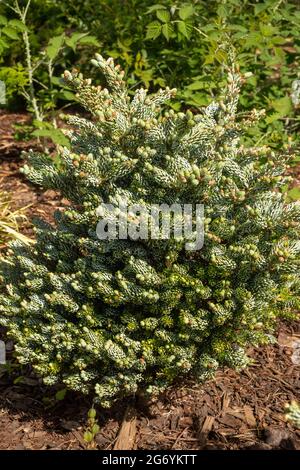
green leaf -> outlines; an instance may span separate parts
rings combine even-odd
[[[220,4],[217,9],[217,13],[219,17],[224,18],[226,18],[228,15],[229,14],[227,6],[224,4]]]
[[[190,37],[190,33],[185,22],[183,21],[178,21],[177,24],[178,31],[185,37],[188,38]]]
[[[233,24],[235,25],[228,25],[227,29],[231,31],[238,31],[246,33],[248,32],[248,30],[245,26],[239,25]]]
[[[181,20],[185,20],[194,14],[194,7],[191,5],[187,5],[180,8],[178,14],[181,19]]]
[[[160,9],[165,9],[167,8],[163,5],[159,4],[155,4],[148,8],[146,14],[153,13],[151,12],[156,11]]]
[[[28,29],[20,20],[14,19],[9,21],[9,25],[18,30],[22,32],[27,31],[28,31]]]
[[[76,95],[72,92],[68,90],[64,90],[59,93],[59,98],[69,101],[76,101]]]
[[[100,428],[98,424],[94,424],[92,428],[92,432],[94,436],[95,435],[99,432]]]
[[[33,119],[33,126],[39,129],[53,129],[53,125],[51,123],[44,121],[40,121],[35,119],[34,121]]]
[[[158,21],[154,21],[150,23],[147,26],[146,40],[151,39],[156,39],[161,33],[161,23],[158,22]]]
[[[56,400],[61,401],[64,399],[67,391],[66,387],[65,389],[63,389],[57,392],[55,396]]]
[[[95,409],[93,408],[91,408],[88,412],[88,416],[90,419],[94,419],[96,418],[96,414],[97,414]]]
[[[62,78],[61,77],[53,76],[51,80],[52,83],[57,86],[62,86],[64,83]]]
[[[1,15],[0,16],[0,25],[6,25],[8,22],[7,18],[5,16]]]
[[[172,25],[169,23],[165,23],[162,27],[162,32],[165,38],[166,38],[168,42],[171,36],[174,31]]]
[[[209,97],[203,90],[202,94],[201,92],[198,93],[194,91],[187,89],[181,94],[181,95],[185,102],[186,103],[190,105],[199,107],[202,106],[207,105],[209,102]]]
[[[291,100],[289,96],[285,96],[283,97],[278,99],[272,102],[272,106],[275,111],[280,114],[281,117],[283,117],[289,114],[292,109],[292,104]]]
[[[272,36],[276,33],[279,32],[278,29],[269,24],[260,24],[259,26],[260,30],[264,36],[268,37]]]
[[[266,124],[270,124],[280,119],[281,117],[282,119],[282,115],[279,113],[272,113],[271,115],[267,116],[265,120]]]
[[[263,39],[262,35],[258,32],[250,32],[243,37],[245,37],[244,46],[246,48],[256,46],[262,43]]]
[[[269,8],[270,4],[269,6],[268,2],[262,2],[262,3],[255,5],[254,10],[255,15],[257,15],[261,12]]]
[[[289,198],[289,199],[294,200],[300,200],[300,187],[296,187],[292,189],[287,193],[287,194]]]
[[[83,436],[84,440],[88,443],[92,442],[94,438],[93,434],[90,431],[86,431]]]
[[[78,43],[82,44],[93,45],[97,47],[100,47],[100,44],[97,38],[94,36],[88,35],[90,36],[85,36],[79,39],[78,42]]]
[[[72,36],[66,38],[66,41],[65,41],[68,46],[71,47],[74,52],[75,52],[77,44],[82,38],[87,36],[87,33],[75,33],[71,35]]]
[[[56,144],[68,147],[69,148],[70,147],[70,143],[68,138],[63,134],[61,130],[57,129],[37,129],[32,132],[32,135],[39,137],[45,137],[50,139]]]
[[[4,37],[0,37],[0,44],[2,47],[4,49],[8,47],[9,47],[9,43],[4,39],[2,38]]]
[[[61,34],[61,35],[51,38],[47,47],[46,48],[46,53],[50,60],[54,60],[55,58],[58,54],[63,44],[65,38],[64,34]]]
[[[156,15],[159,20],[164,23],[168,23],[170,20],[170,15],[169,11],[160,9],[156,11]]]
[[[122,42],[118,37],[117,42],[117,43],[119,47],[122,51],[131,52],[131,50],[132,40],[128,38],[122,40]]]
[[[12,39],[19,39],[18,33],[13,27],[7,26],[3,28],[2,31],[5,35]]]
[[[204,85],[202,81],[196,81],[192,82],[189,86],[188,84],[187,89],[192,90],[199,90],[204,88]]]
[[[193,94],[192,98],[190,102],[190,104],[194,104],[197,106],[206,106],[209,104],[209,100],[210,101],[208,96],[203,94],[197,93],[198,94]]]
[[[51,59],[49,60],[54,60],[57,55],[59,51],[60,50],[53,46],[47,46],[46,51],[47,56]]]

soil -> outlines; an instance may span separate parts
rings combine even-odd
[[[12,343],[6,340],[9,369],[0,369],[0,449],[10,450],[41,449],[84,449],[93,447],[99,449],[114,449],[124,423],[124,411],[129,404],[135,408],[134,431],[130,448],[155,450],[170,449],[188,450],[209,449],[257,449],[262,450],[277,449],[300,450],[300,430],[285,420],[284,413],[285,404],[295,400],[300,401],[300,369],[299,350],[294,348],[300,344],[300,322],[280,322],[278,326],[277,343],[266,347],[248,350],[253,362],[246,370],[238,372],[228,369],[218,371],[214,379],[200,385],[190,381],[176,384],[165,392],[155,403],[145,403],[137,398],[135,402],[119,401],[111,410],[97,409],[97,417],[100,429],[93,445],[89,445],[82,439],[87,426],[87,413],[92,404],[89,397],[68,393],[63,401],[55,400],[55,391],[43,386],[28,368],[22,369],[14,361]],[[44,192],[25,181],[19,169],[22,164],[20,150],[40,146],[36,141],[17,143],[13,137],[13,123],[28,123],[28,116],[24,114],[0,114],[0,190],[6,190],[11,194],[13,208],[29,206],[26,210],[27,217],[40,216],[52,222],[55,209],[66,207],[67,203],[54,191]],[[20,230],[29,236],[33,236],[32,225],[27,221]],[[5,333],[0,331],[0,337],[5,340]],[[296,174],[298,180],[300,172],[298,168]]]

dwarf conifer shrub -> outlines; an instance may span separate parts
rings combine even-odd
[[[31,364],[48,385],[63,383],[70,389],[86,393],[93,392],[102,406],[109,406],[117,397],[141,392],[156,394],[177,378],[188,374],[199,380],[207,379],[219,366],[243,367],[249,363],[245,351],[248,345],[264,344],[271,341],[276,319],[281,315],[295,312],[299,305],[299,235],[300,205],[287,202],[280,188],[287,183],[284,174],[290,156],[274,154],[270,149],[245,146],[242,141],[243,131],[259,117],[257,110],[240,118],[236,115],[240,83],[243,79],[234,67],[228,75],[228,86],[219,102],[214,102],[197,114],[174,112],[163,104],[174,96],[175,90],[165,89],[151,96],[142,88],[131,99],[119,67],[97,55],[93,63],[104,75],[107,88],[96,86],[76,72],[66,72],[64,78],[76,91],[79,101],[90,114],[90,118],[70,116],[72,150],[61,149],[61,163],[59,167],[45,155],[31,153],[25,171],[32,182],[60,191],[72,204],[67,210],[56,212],[54,225],[36,220],[36,244],[29,247],[15,241],[2,268],[6,291],[0,296],[1,324],[7,327],[10,336],[14,339],[17,357],[21,363]],[[172,236],[168,239],[99,239],[96,232],[101,202],[117,205],[119,201],[148,207],[153,204],[204,204],[204,247],[190,252],[185,247],[186,238]]]

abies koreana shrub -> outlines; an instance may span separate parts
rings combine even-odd
[[[245,351],[248,346],[271,342],[277,317],[293,314],[299,307],[299,235],[300,203],[288,203],[281,189],[286,183],[285,175],[289,155],[277,155],[268,148],[248,147],[243,144],[243,131],[260,117],[258,111],[242,115],[237,114],[239,87],[243,79],[234,66],[228,73],[228,85],[219,100],[196,114],[175,112],[163,104],[174,96],[175,90],[164,89],[151,96],[142,88],[131,98],[119,67],[97,55],[93,63],[103,73],[107,88],[94,86],[77,72],[66,72],[63,79],[77,92],[78,101],[87,109],[89,117],[69,116],[72,149],[60,149],[60,166],[47,156],[31,153],[25,171],[32,182],[60,191],[72,204],[64,211],[57,211],[53,226],[41,220],[36,221],[36,244],[30,247],[15,241],[2,265],[3,283],[6,287],[1,296],[1,322],[15,342],[16,355],[21,363],[31,365],[47,384],[64,384],[67,388],[85,393],[94,393],[99,403],[108,407],[117,397],[138,393],[157,394],[178,377],[189,375],[203,381],[221,366],[241,368],[249,363]],[[117,205],[120,201],[149,208],[153,204],[204,204],[204,247],[190,252],[185,247],[186,237],[160,240],[148,239],[99,239],[96,232],[101,202]]]

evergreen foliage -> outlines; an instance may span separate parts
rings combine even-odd
[[[104,75],[107,88],[95,86],[76,71],[64,73],[64,79],[75,91],[79,101],[90,114],[90,118],[70,116],[72,150],[62,148],[59,168],[48,156],[31,153],[25,171],[31,181],[44,187],[58,190],[73,203],[68,210],[56,212],[54,226],[40,220],[36,220],[37,243],[31,248],[17,241],[11,245],[8,258],[1,263],[6,290],[0,297],[0,323],[7,328],[16,345],[16,353],[21,363],[30,363],[47,384],[64,383],[69,389],[96,394],[98,402],[107,407],[118,397],[139,392],[155,395],[179,377],[189,374],[199,380],[207,379],[221,366],[243,368],[249,361],[245,352],[249,345],[265,344],[273,340],[272,333],[278,316],[293,314],[299,306],[300,203],[288,203],[280,190],[287,182],[285,175],[290,156],[276,154],[267,147],[246,147],[242,139],[244,129],[256,122],[261,113],[254,111],[241,117],[236,114],[240,85],[244,79],[234,66],[228,73],[228,85],[218,103],[214,102],[197,114],[175,112],[163,104],[174,96],[176,90],[164,89],[151,96],[142,88],[131,98],[123,78],[123,73],[111,58],[106,61],[98,54],[93,63]],[[185,251],[185,239],[153,240],[101,240],[97,238],[96,227],[99,217],[97,209],[102,202],[116,204],[120,201],[148,206],[152,204],[205,204],[205,246],[199,251]]]

